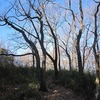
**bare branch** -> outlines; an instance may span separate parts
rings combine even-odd
[[[17,56],[15,57],[21,56],[32,55],[34,54],[32,53],[26,53],[24,54],[17,55],[15,54],[0,54],[0,56]]]
[[[100,1],[92,0],[96,3],[100,3]]]

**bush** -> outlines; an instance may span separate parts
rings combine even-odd
[[[39,88],[39,86],[36,75],[36,69],[32,68],[24,67],[25,68],[21,67],[12,67],[8,66],[10,67],[0,67],[0,100],[30,100],[28,99],[37,100],[41,100],[39,93],[37,92],[37,88]]]
[[[38,92],[34,89],[30,88],[26,85],[23,85],[21,86],[16,89],[17,88],[12,88],[12,87],[8,90],[7,90],[2,94],[4,95],[0,95],[0,100],[31,100],[29,99],[34,100],[41,100],[41,97]]]
[[[25,88],[21,88],[21,89],[18,94],[18,92],[17,91],[18,97],[18,98],[22,97],[26,95],[27,97],[31,95],[27,94],[34,89],[37,90],[38,90],[39,86],[37,79],[36,70],[35,68],[21,67],[12,67],[8,66],[10,67],[0,67],[0,91],[6,89],[6,86],[10,87],[9,86],[9,85],[12,86],[22,86]],[[81,76],[80,75],[77,71],[71,71],[63,70],[59,71],[59,73],[58,78],[55,78],[54,75],[54,70],[48,70],[46,73],[46,77],[48,81],[47,80],[48,84],[49,82],[48,87],[51,87],[53,81],[56,85],[57,84],[62,85],[69,89],[70,89],[74,90],[77,94],[81,93],[85,98],[85,100],[89,100],[89,99],[93,98],[94,94],[95,86],[94,81],[95,83],[95,79],[94,75],[89,74],[91,73],[86,73]],[[11,93],[9,96],[11,96],[11,99],[13,95],[15,96],[15,94],[11,94],[14,92],[8,92]],[[25,85],[28,87],[24,87]]]
[[[6,82],[6,84],[22,84],[27,83],[27,84],[33,81],[36,82],[37,82],[36,74],[36,70],[33,68],[23,67],[25,68],[21,67],[9,67],[11,66],[4,68],[6,67],[0,67],[0,75],[1,79],[0,77],[1,85],[3,81],[3,83]]]
[[[75,70],[69,71],[65,70],[61,70],[59,73],[59,75],[57,79],[55,80],[54,80],[56,84],[59,84],[65,86],[66,88],[74,90],[78,95],[79,93],[83,95],[84,96],[86,100],[88,100],[92,98],[93,98],[94,94],[95,86],[94,81],[95,83],[95,76],[90,74],[91,73],[84,73],[81,77],[80,74],[76,71]]]

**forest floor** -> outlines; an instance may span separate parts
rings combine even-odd
[[[48,92],[42,92],[38,91],[39,87],[39,85],[36,79],[36,75],[34,73],[34,69],[22,68],[17,68],[11,69],[13,68],[7,69],[1,68],[0,73],[0,100],[93,100],[92,92],[94,91],[94,84],[92,85],[93,82],[90,80],[93,80],[93,77],[88,76],[83,78],[85,80],[81,81],[79,78],[77,73],[75,72],[69,73],[67,70],[65,73],[67,74],[66,77],[66,82],[63,78],[66,76],[62,73],[60,73],[60,75],[58,79],[56,79],[53,77],[53,73],[51,70],[48,74],[47,72],[47,86]],[[68,80],[70,79],[71,81]]]
[[[50,90],[46,93],[41,93],[42,97],[43,95],[43,100],[86,100],[82,97],[84,96],[79,95],[81,96],[78,95],[73,91],[69,89],[65,89],[65,87],[57,85],[53,85],[55,86],[51,89],[48,89]]]
[[[73,91],[69,89],[66,89],[65,87],[58,85],[52,84],[52,87],[48,89],[48,92],[38,92],[39,95],[36,94],[37,92],[33,90],[34,91],[27,90],[27,89],[22,91],[22,89],[20,92],[20,88],[23,88],[23,86],[9,87],[7,85],[6,89],[1,91],[0,89],[0,100],[85,100],[83,97],[83,96],[77,94]],[[36,95],[39,96],[37,99]],[[33,97],[32,95],[33,93]],[[35,98],[34,96],[35,94]]]
[[[49,89],[48,87],[48,92],[44,92],[43,94],[43,92],[39,92],[41,96],[42,97],[44,97],[41,99],[46,100],[85,100],[83,96],[80,94],[76,94],[73,90],[69,89],[66,89],[64,86],[53,83],[52,80],[48,80],[48,82],[47,82]]]

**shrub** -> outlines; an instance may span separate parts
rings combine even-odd
[[[69,71],[65,70],[61,70],[59,73],[59,75],[57,79],[55,80],[54,80],[56,84],[59,84],[65,86],[66,88],[74,90],[78,95],[79,93],[83,95],[84,96],[86,100],[88,100],[92,98],[93,98],[94,94],[95,86],[94,81],[95,83],[95,76],[90,74],[91,73],[84,73],[81,77],[80,74],[76,71],[75,70]]]
[[[36,74],[35,70],[36,71],[35,69],[31,68],[24,67],[26,68],[20,67],[9,67],[11,66],[4,68],[6,67],[0,67],[0,75],[1,79],[0,77],[1,83],[3,82],[3,84],[5,80],[6,84],[21,84],[28,83],[33,82],[31,81],[37,82]]]

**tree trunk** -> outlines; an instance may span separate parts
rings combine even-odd
[[[58,51],[59,59],[58,63],[59,67],[59,70],[61,70],[61,64],[60,60],[61,62],[60,57],[60,49],[58,44]],[[59,42],[58,41],[58,43],[59,43]]]
[[[96,88],[95,99],[98,100],[100,99],[100,68],[99,64],[100,66],[99,61],[99,55],[95,54],[96,53],[95,50],[96,51],[94,47],[94,51],[95,60],[96,72],[96,78],[95,82],[96,84]]]
[[[78,42],[76,47],[77,55],[78,63],[79,73],[82,74],[83,74],[83,70],[82,61],[80,49],[79,42]]]
[[[72,66],[70,54],[69,54],[66,46],[66,52],[69,62],[69,66],[70,70],[72,70]]]
[[[45,70],[46,72],[46,50],[44,46],[44,38],[43,27],[43,23],[42,19],[38,20],[40,21],[40,27],[41,39],[39,39],[39,41],[41,48],[43,57],[42,60],[42,64],[41,75],[42,79],[43,83],[42,81],[43,85],[42,83],[42,88],[39,88],[41,89],[39,90],[44,89],[46,93],[47,90],[46,83]]]
[[[33,53],[32,57],[33,63],[33,68],[35,68],[35,55]]]
[[[43,78],[43,84],[42,84],[46,93],[47,89],[46,84],[46,76],[45,78],[46,74],[45,76],[46,66],[46,52],[44,46],[41,45],[42,50],[43,54],[42,65],[42,70],[41,68],[42,73],[41,71],[42,75],[41,75]]]
[[[94,15],[94,29],[95,27],[94,38],[93,49],[95,60],[96,74],[96,78],[95,82],[96,84],[96,88],[95,99],[98,100],[100,99],[100,68],[99,55],[99,47],[98,36],[97,29],[98,31],[97,20],[97,16],[99,11],[100,3],[100,1],[97,6],[96,11]]]
[[[55,52],[55,58],[52,58],[49,54],[50,59],[53,61],[55,73],[55,77],[59,76],[58,75],[58,71],[57,67],[58,55],[57,57],[58,52],[58,48],[57,41],[58,43],[57,38],[57,37],[54,31],[52,26],[51,26],[45,13],[44,7],[42,10],[43,10],[46,21],[51,32],[53,40],[54,40],[54,45],[55,49],[54,47],[55,51],[54,54]]]
[[[58,77],[58,73],[57,62],[53,61],[55,62],[53,62],[54,66],[55,75],[53,75],[57,78]]]
[[[80,25],[79,34],[77,36],[76,49],[78,62],[79,74],[83,74],[83,67],[82,64],[83,66],[82,62],[82,58],[80,48],[80,42],[82,34],[83,28],[83,15],[82,4],[82,0],[79,0],[79,4],[80,16]]]
[[[44,74],[43,76],[44,73],[42,72],[44,72],[42,68],[40,68],[40,59],[39,54],[36,54],[36,60],[37,70],[38,78],[40,86],[39,91],[47,92],[47,90],[46,83],[44,79]]]

